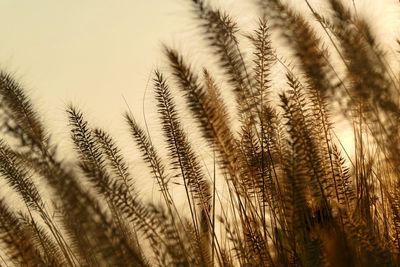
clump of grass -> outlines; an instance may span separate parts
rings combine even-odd
[[[124,114],[129,132],[151,176],[158,186],[162,203],[147,203],[135,187],[134,179],[144,179],[134,176],[116,142],[107,132],[91,125],[74,105],[67,108],[71,136],[77,157],[74,163],[64,163],[29,99],[20,85],[6,73],[0,72],[0,102],[2,138],[0,142],[0,174],[24,204],[20,209],[10,204],[10,199],[0,200],[0,238],[4,265],[27,266],[341,266],[400,266],[400,190],[399,83],[367,20],[357,15],[337,0],[328,0],[332,15],[320,14],[309,5],[312,14],[322,28],[324,36],[320,36],[310,21],[279,0],[266,0],[258,3],[262,11],[257,29],[247,35],[252,47],[251,60],[243,55],[238,37],[239,28],[231,17],[200,0],[193,0],[192,5],[200,26],[223,75],[215,75],[206,68],[200,73],[196,73],[191,63],[175,48],[163,47],[169,66],[168,74],[155,71],[153,82],[155,99],[167,155],[162,156],[149,136],[130,113]],[[191,134],[187,131],[174,98],[178,92],[183,95],[195,125],[213,157],[205,164],[191,141]],[[337,137],[332,116],[338,103],[349,119],[354,131],[354,157],[348,158]],[[293,66],[286,64],[271,40],[271,31],[278,31],[293,51]],[[286,87],[277,93],[271,82],[276,78],[271,72],[277,65],[284,73]],[[234,93],[237,113],[230,113],[221,90],[230,90]],[[184,193],[186,206],[182,207],[172,195],[176,188]],[[339,65],[332,60],[332,53],[342,60]],[[43,197],[42,191],[50,191],[49,199]]]

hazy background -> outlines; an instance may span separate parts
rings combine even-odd
[[[128,109],[124,97],[136,116],[142,117],[143,96],[147,83],[154,68],[164,65],[160,47],[163,42],[196,54],[197,45],[196,24],[191,18],[190,1],[180,0],[120,0],[116,1],[98,0],[35,0],[0,0],[0,68],[13,74],[28,90],[51,132],[54,139],[62,146],[71,146],[68,132],[65,127],[66,123],[65,107],[72,102],[82,109],[94,125],[104,127],[114,135],[128,137],[122,113]],[[386,38],[393,41],[398,34],[398,1],[385,0],[357,0],[356,4],[361,13],[366,11]],[[255,9],[250,2],[244,5],[242,0],[211,1],[239,19],[242,25],[256,22]],[[152,105],[151,94],[146,98],[145,109]],[[297,0],[298,5],[306,12],[303,1]],[[309,1],[318,6],[322,0]],[[393,45],[392,50],[399,49]]]

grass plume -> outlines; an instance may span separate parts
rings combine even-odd
[[[7,266],[258,266],[274,267],[295,266],[400,266],[399,116],[400,112],[399,91],[400,86],[379,39],[372,30],[373,22],[349,9],[340,0],[325,0],[331,11],[323,14],[306,1],[314,23],[290,5],[278,0],[255,1],[262,12],[254,19],[259,23],[253,32],[243,33],[233,17],[201,0],[189,1],[195,18],[210,49],[220,73],[214,73],[209,66],[196,66],[177,49],[167,46],[163,47],[168,66],[164,72],[158,70],[153,73],[153,93],[162,135],[154,137],[140,125],[130,112],[125,113],[127,132],[135,145],[147,174],[133,171],[129,158],[106,130],[92,126],[83,113],[73,105],[67,107],[70,134],[76,160],[66,163],[22,86],[10,75],[0,72],[0,173],[12,193],[0,199],[0,255]],[[338,107],[348,119],[354,133],[354,153],[349,153],[338,138],[334,114],[339,112]],[[147,200],[136,183],[137,179],[155,181],[160,201],[156,203]],[[292,52],[289,65],[283,59],[273,37],[276,31]],[[236,100],[225,99],[226,90],[231,90]],[[186,110],[190,116],[190,126],[181,116]],[[204,143],[204,155],[196,146]],[[178,105],[177,94],[186,102]],[[247,37],[248,44],[241,42],[240,36]],[[237,112],[232,112],[228,105],[233,103]],[[185,196],[177,201],[177,191]],[[13,200],[22,205],[12,205]]]

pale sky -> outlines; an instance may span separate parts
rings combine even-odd
[[[88,113],[91,120],[97,118],[100,125],[107,125],[111,128],[121,126],[123,120],[121,114],[127,108],[121,95],[124,95],[130,105],[134,107],[141,104],[141,100],[146,83],[151,71],[160,60],[160,41],[170,39],[180,30],[185,12],[180,6],[180,1],[162,1],[158,0],[136,1],[104,1],[100,0],[78,1],[58,1],[48,0],[30,1],[0,0],[0,25],[1,33],[0,56],[0,67],[4,70],[11,72],[24,84],[51,128],[58,127],[65,123],[65,107],[71,101]]]
[[[82,109],[93,124],[105,128],[115,135],[129,136],[122,115],[127,109],[123,95],[136,116],[142,116],[142,96],[153,69],[162,65],[161,43],[164,42],[191,52],[196,52],[196,24],[191,18],[189,0],[120,0],[116,1],[106,0],[0,0],[0,68],[13,74],[24,86],[38,108],[55,140],[62,141],[61,146],[69,135],[65,127],[66,123],[65,107],[72,102]],[[398,18],[394,5],[399,5],[395,0],[359,0],[355,3],[362,9],[371,10],[372,18],[389,38],[398,33],[396,25]],[[255,22],[257,17],[250,6],[252,1],[245,6],[241,0],[214,1],[243,22]],[[320,4],[321,0],[313,0],[314,5]],[[304,1],[294,0],[299,3]]]

